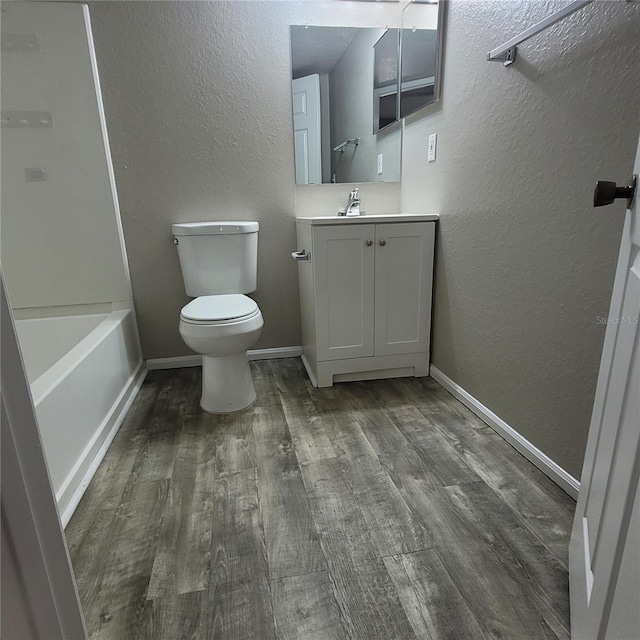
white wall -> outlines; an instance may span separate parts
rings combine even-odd
[[[352,186],[348,185],[334,185],[343,188],[325,189],[326,185],[319,185],[299,186],[296,191],[296,210],[300,216],[312,216],[337,215],[340,210],[344,210],[349,192]],[[400,213],[400,183],[368,183],[358,185],[363,204],[362,208],[368,214]]]
[[[78,5],[54,3],[3,3],[2,34],[35,34],[39,41],[40,52],[2,51],[2,110],[48,111],[53,114],[54,128],[2,129],[2,262],[14,308],[63,306],[131,300],[131,293],[115,201],[111,186],[82,8]],[[46,169],[47,180],[43,182],[26,182],[25,167]]]
[[[579,477],[590,418],[605,327],[598,319],[607,317],[624,214],[624,202],[598,210],[591,205],[595,179],[629,180],[640,126],[640,4],[604,1],[589,6],[519,47],[518,60],[510,67],[484,61],[487,52],[557,9],[563,3],[497,2],[466,2],[453,0],[447,16],[443,103],[408,120],[404,140],[402,206],[409,212],[423,211],[426,203],[441,215],[438,235],[432,349],[433,363],[573,475]],[[438,133],[437,162],[428,164],[426,154],[429,133]]]
[[[312,0],[303,2],[265,1],[203,2],[91,2],[90,7],[105,106],[144,354],[147,359],[191,354],[177,333],[180,308],[187,302],[175,248],[171,241],[170,227],[172,222],[223,219],[252,219],[260,221],[258,289],[254,295],[262,310],[266,322],[258,347],[276,347],[300,344],[299,313],[296,266],[289,256],[296,246],[294,217],[297,211],[308,212],[307,204],[332,214],[345,205],[351,185],[295,186],[290,81],[289,25],[294,24],[362,26],[400,26],[401,3],[324,2]],[[399,206],[399,184],[383,185],[383,197],[374,201],[363,188],[364,209],[371,212],[390,203]]]
[[[398,122],[385,128],[384,130],[378,132],[375,139],[375,149],[372,151],[375,162],[375,169],[374,174],[379,180],[384,181],[401,180],[402,160],[402,135],[403,137],[402,123]],[[383,171],[381,175],[377,175],[377,155],[382,153],[383,159]]]

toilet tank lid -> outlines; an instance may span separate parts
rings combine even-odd
[[[172,233],[176,236],[201,235],[238,234],[258,232],[259,226],[258,222],[254,221],[212,221],[208,222],[177,223],[172,225]]]

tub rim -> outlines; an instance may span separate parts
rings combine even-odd
[[[99,345],[118,327],[131,312],[131,309],[113,311],[106,316],[90,333],[85,336],[65,354],[30,384],[31,392],[35,408],[52,393],[55,389],[70,373],[75,367],[88,357],[91,352],[91,347]],[[84,314],[88,315],[104,315],[102,314]]]

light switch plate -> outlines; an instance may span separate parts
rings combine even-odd
[[[429,135],[428,144],[428,162],[434,162],[436,159],[436,154],[437,134],[434,133]]]
[[[383,173],[383,154],[381,153],[377,155],[377,174],[380,175]]]

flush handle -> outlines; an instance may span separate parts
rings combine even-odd
[[[292,257],[295,261],[311,261],[311,253],[307,253],[306,250],[302,249],[304,250],[294,252],[293,251],[291,255]]]
[[[638,176],[634,173],[630,185],[626,186],[617,186],[616,182],[608,181],[597,181],[594,192],[594,207],[603,206],[611,204],[618,198],[627,198],[627,208],[630,208],[636,191]]]

